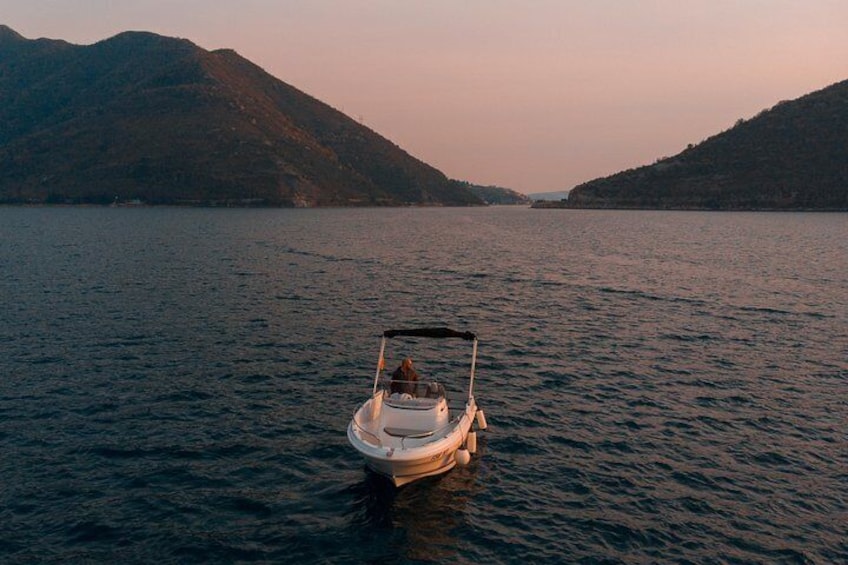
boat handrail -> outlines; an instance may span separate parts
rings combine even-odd
[[[421,439],[434,436],[446,429],[453,426],[458,425],[467,414],[463,412],[443,426],[430,431],[414,430],[404,430],[396,428],[384,428],[387,434],[397,437],[401,437],[401,448],[405,449],[404,441],[409,438],[416,439]],[[377,446],[382,446],[379,436],[369,431],[361,424],[356,420],[356,413],[355,411],[352,420],[353,425],[361,432],[375,439]]]
[[[401,448],[406,450],[405,439],[422,439],[426,437],[432,437],[439,434],[448,428],[459,425],[463,418],[468,417],[467,410],[462,410],[460,414],[451,419],[447,424],[431,431],[426,432],[418,430],[402,430],[413,432],[409,435],[394,434],[387,431],[390,435],[394,435],[401,438]],[[363,425],[358,422],[356,416],[359,410],[355,410],[351,421],[354,426],[361,432],[373,438],[376,442],[374,445],[382,448],[382,443],[379,436],[367,430]],[[399,428],[392,431],[400,432]],[[467,404],[464,406],[467,408]]]
[[[376,444],[378,447],[382,446],[382,443],[379,438],[380,437],[369,431],[361,424],[357,420],[356,415],[358,410],[353,413],[352,423],[360,432],[368,435],[372,437],[376,440]]]

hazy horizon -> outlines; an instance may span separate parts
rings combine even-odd
[[[848,79],[847,3],[834,0],[793,1],[659,0],[648,2],[604,0],[592,3],[546,0],[470,0],[459,5],[443,0],[396,2],[385,0],[343,2],[339,0],[218,2],[149,0],[117,5],[108,0],[22,1],[0,0],[1,22],[29,39],[44,37],[88,45],[127,30],[142,30],[188,39],[206,49],[231,48],[284,81],[348,114],[449,176],[479,184],[505,186],[527,193],[566,191],[580,183],[670,156],[776,104]]]

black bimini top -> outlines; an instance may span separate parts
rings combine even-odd
[[[398,336],[420,337],[431,338],[459,338],[470,341],[476,339],[476,335],[470,331],[460,332],[444,327],[440,328],[425,328],[405,329],[387,330],[383,332],[383,336],[387,338],[392,338]]]

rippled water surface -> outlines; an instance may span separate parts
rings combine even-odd
[[[51,208],[0,208],[0,562],[316,562],[845,563],[848,555],[848,218],[843,214],[754,214],[568,211],[527,209],[247,210]],[[472,465],[397,490],[367,473],[344,436],[348,419],[369,390],[382,329],[418,325],[445,325],[479,334],[480,353],[475,394],[490,421]]]

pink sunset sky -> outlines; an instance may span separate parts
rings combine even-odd
[[[87,45],[127,30],[142,30],[188,39],[206,49],[232,48],[280,79],[345,112],[453,178],[508,187],[527,193],[567,190],[580,183],[669,156],[771,106],[848,78],[848,0],[97,0],[0,0],[0,22],[28,38],[47,37]]]

